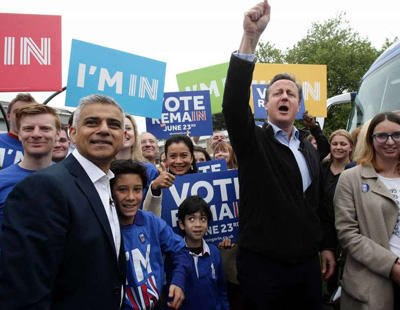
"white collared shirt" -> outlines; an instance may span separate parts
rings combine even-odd
[[[76,148],[72,153],[72,154],[77,160],[83,168],[93,183],[99,195],[106,213],[109,222],[113,237],[117,257],[118,259],[121,243],[121,238],[120,227],[115,205],[114,204],[111,197],[110,181],[114,176],[113,172],[109,170],[106,174],[97,166],[92,162],[87,159],[81,155]]]
[[[202,245],[203,249],[201,253],[199,254],[194,253],[190,251],[189,252],[192,257],[193,257],[197,278],[199,278],[198,263],[199,258],[200,256],[204,256],[206,254],[210,256],[210,250],[208,244],[204,241],[206,240],[202,239]],[[215,271],[214,266],[212,263],[211,267],[213,275],[213,278],[215,278]],[[185,241],[186,243],[186,240]]]

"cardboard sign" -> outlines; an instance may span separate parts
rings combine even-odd
[[[66,106],[78,106],[80,98],[93,94],[103,94],[112,97],[119,103],[126,113],[140,116],[157,118],[161,116],[165,77],[166,63],[89,43],[77,40],[72,40],[66,99]]]
[[[237,170],[226,170],[226,171],[211,173],[201,173],[189,174],[182,176],[177,176],[171,188],[163,189],[162,208],[162,218],[173,228],[176,233],[180,232],[177,215],[178,208],[187,197],[194,195],[198,195],[204,199],[209,205],[212,213],[212,219],[208,224],[208,231],[204,238],[208,242],[218,245],[224,238],[229,238],[232,242],[236,242],[238,230],[239,202],[239,186]]]
[[[213,160],[202,162],[196,162],[199,172],[205,173],[212,172],[218,172],[227,170],[227,164],[225,159],[219,159],[217,160]]]
[[[265,102],[266,90],[268,86],[269,85],[263,84],[254,84],[252,85],[252,89],[254,108],[254,118],[257,119],[267,119],[267,113],[265,109]],[[305,108],[303,96],[302,95],[300,102],[300,109],[296,116],[296,119],[302,119],[303,115],[305,111]]]
[[[193,91],[191,92],[173,92],[164,94],[163,107],[161,117],[160,119],[150,118],[146,118],[146,127],[148,132],[150,132],[159,139],[166,139],[175,134],[182,134],[190,136],[195,136],[212,135],[213,131],[211,110],[210,103],[210,96],[209,91]]]
[[[252,84],[268,84],[270,80],[278,73],[289,73],[294,74],[297,80],[302,84],[304,105],[306,110],[308,110],[309,114],[313,116],[326,117],[327,113],[326,105],[327,97],[327,69],[326,65],[314,65],[292,64],[276,64],[256,63],[254,72]],[[250,101],[252,106],[253,97],[251,96]]]
[[[10,14],[0,13],[0,92],[50,91],[61,91],[61,16],[21,14]]]
[[[177,80],[178,86],[180,91],[210,90],[211,106],[212,114],[218,113],[222,111],[222,102],[225,83],[228,66],[228,63],[221,64],[199,69],[178,74],[177,75]]]
[[[254,72],[252,84],[267,84],[274,75],[286,72],[294,74],[298,80],[302,83],[304,104],[310,115],[322,117],[326,117],[327,83],[327,69],[326,65],[279,64],[256,63]],[[218,65],[212,66],[191,71],[178,74],[177,79],[178,85],[180,90],[191,90],[206,89],[210,90],[212,111],[213,115],[222,111],[222,100],[228,66],[228,63]],[[253,97],[250,95],[250,105],[253,109]]]

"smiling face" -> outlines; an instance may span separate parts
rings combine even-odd
[[[375,152],[376,160],[383,161],[398,161],[400,154],[400,143],[396,143],[390,136],[385,143],[380,143],[375,139],[373,139],[373,145]],[[384,120],[377,125],[374,130],[373,134],[377,134],[384,133],[391,134],[395,132],[400,132],[400,126],[398,123],[392,122],[388,120]]]
[[[123,174],[119,175],[112,187],[112,192],[120,218],[121,225],[128,225],[133,223],[136,213],[139,208],[142,201],[143,189],[143,185],[141,177],[137,174]]]
[[[335,135],[331,140],[330,147],[331,155],[333,160],[339,160],[349,161],[351,152],[352,152],[352,147],[350,141],[345,137],[341,135]]]
[[[155,136],[150,133],[143,133],[141,136],[141,143],[142,155],[150,162],[154,162],[158,155],[159,149]]]
[[[37,114],[35,115],[30,115],[22,116],[20,120],[18,134],[19,139],[22,144],[24,149],[24,153],[26,157],[30,156],[31,157],[40,158],[46,156],[51,156],[54,144],[55,144],[57,133],[55,122],[55,117],[50,114]]]
[[[130,119],[126,117],[125,118],[125,132],[123,146],[124,149],[129,148],[131,148],[135,142],[135,134],[134,127]]]
[[[217,159],[225,159],[227,163],[230,161],[230,154],[228,149],[221,147],[217,147],[214,153],[214,158]]]
[[[67,156],[69,149],[70,143],[68,139],[67,134],[65,130],[60,130],[59,135],[58,135],[53,149],[52,160],[56,162],[58,162],[62,160]]]
[[[298,113],[300,108],[300,104],[299,91],[296,85],[293,81],[289,80],[282,79],[275,82],[270,86],[268,100],[266,104],[266,107],[268,115],[268,120],[275,125],[281,128],[288,128],[292,126],[294,122],[296,114]]]
[[[77,127],[72,127],[70,132],[71,138],[80,154],[95,164],[101,169],[106,172],[109,168],[111,162],[122,146],[124,129],[122,128],[123,124],[123,114],[117,107],[111,104],[91,103],[83,107],[78,122]]]
[[[202,239],[206,232],[208,227],[208,220],[206,215],[200,212],[196,212],[193,214],[185,215],[184,222],[180,220],[178,221],[180,229],[185,231],[185,240],[188,247],[200,247],[202,244]]]
[[[189,170],[192,164],[194,159],[191,154],[188,146],[183,142],[173,143],[169,145],[168,150],[166,156],[166,164],[171,172],[177,175],[182,175],[186,174]]]

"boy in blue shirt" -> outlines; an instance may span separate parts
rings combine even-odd
[[[164,221],[150,212],[139,209],[143,198],[143,189],[147,182],[146,168],[138,162],[130,160],[117,160],[112,163],[110,168],[114,175],[110,182],[113,198],[115,202],[119,216],[127,264],[127,273],[124,310],[138,310],[159,309],[159,304],[164,277],[164,270],[163,253],[173,255],[172,262],[173,268],[171,284],[169,287],[168,296],[171,300],[167,305],[174,309],[179,309],[184,298],[185,272],[184,264],[185,260],[184,250],[185,245],[184,240],[173,232],[172,228]]]
[[[187,258],[186,269],[187,275],[185,289],[185,299],[181,309],[188,309],[192,310],[199,309],[205,309],[225,310],[229,308],[226,291],[224,273],[220,253],[217,247],[212,244],[208,244],[204,241],[203,237],[207,231],[208,223],[212,216],[209,206],[203,199],[198,196],[192,196],[185,199],[180,206],[178,212],[178,222],[180,229],[184,232],[186,245],[185,253]]]

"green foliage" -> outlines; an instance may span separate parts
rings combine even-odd
[[[259,44],[257,52],[257,59],[261,62],[270,62],[271,58],[275,62],[282,59],[282,63],[303,64],[327,64],[328,97],[347,92],[358,90],[360,79],[380,53],[371,43],[367,38],[362,38],[359,34],[350,27],[348,21],[344,19],[344,13],[343,13],[322,23],[313,23],[306,36],[291,48],[281,53],[269,42]],[[273,58],[276,54],[277,58]]]
[[[328,112],[328,116],[325,120],[324,127],[324,132],[327,137],[329,137],[332,132],[338,129],[346,129],[348,117],[350,113],[352,106],[351,102],[347,104],[344,104],[332,106],[329,110]]]
[[[380,50],[380,55],[383,52],[394,43],[400,40],[399,39],[397,36],[391,40],[388,38],[386,38],[384,44],[383,44],[381,49]]]
[[[283,63],[285,58],[284,54],[277,48],[276,49],[275,45],[268,42],[262,43],[264,42],[259,42],[258,47],[258,48],[255,53],[256,61],[256,62],[271,63]]]

